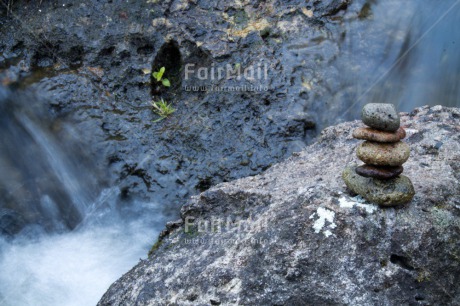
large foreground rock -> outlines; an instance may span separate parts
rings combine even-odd
[[[190,200],[182,210],[182,220],[169,224],[148,259],[144,260],[110,287],[98,305],[344,305],[457,305],[460,301],[460,184],[460,110],[438,107],[417,109],[410,114],[402,114],[401,121],[408,133],[406,141],[412,148],[412,157],[405,165],[405,174],[412,179],[416,192],[413,202],[402,207],[382,209],[375,205],[362,202],[348,193],[340,176],[344,165],[357,161],[354,151],[358,142],[350,134],[361,123],[354,121],[326,129],[316,143],[261,175],[219,185]]]

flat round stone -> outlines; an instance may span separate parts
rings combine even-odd
[[[386,180],[394,178],[398,176],[403,172],[403,168],[402,166],[392,167],[382,167],[367,165],[361,165],[356,168],[356,173],[361,176],[366,177],[370,177],[379,179]]]
[[[384,131],[393,132],[397,131],[400,126],[400,118],[393,104],[375,103],[369,103],[364,106],[362,110],[362,119],[363,123],[373,128]]]
[[[370,202],[378,204],[382,206],[395,206],[410,202],[415,194],[414,188],[410,179],[404,175],[388,180],[381,180],[373,178],[368,178],[361,176],[356,173],[356,165],[352,166],[346,167],[342,174],[342,178],[349,189],[355,193],[360,195]]]
[[[406,162],[410,154],[410,150],[409,146],[405,143],[401,141],[393,143],[382,143],[366,141],[358,146],[357,150],[357,154],[358,158],[368,165],[383,166],[399,166]]]
[[[365,127],[354,129],[353,133],[353,137],[357,139],[367,140],[377,142],[381,142],[385,143],[390,142],[397,142],[406,137],[406,131],[401,127],[395,132],[387,132],[374,129]]]

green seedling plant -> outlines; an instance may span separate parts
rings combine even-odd
[[[158,122],[168,117],[176,111],[177,110],[173,108],[171,103],[168,103],[162,99],[158,101],[151,101],[151,104],[153,108],[153,111],[161,118],[154,120],[154,122]]]
[[[165,71],[165,67],[161,67],[159,71],[151,73],[153,74],[151,75],[155,78],[157,82],[161,82],[165,87],[169,87],[171,86],[170,82],[167,78],[163,78],[164,73]]]

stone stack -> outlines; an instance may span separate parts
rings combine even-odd
[[[364,106],[362,113],[362,121],[369,127],[359,128],[353,131],[353,137],[357,139],[366,140],[357,148],[357,157],[366,164],[359,166],[354,165],[346,167],[342,176],[348,188],[355,193],[360,195],[369,201],[384,206],[393,206],[403,204],[411,201],[415,193],[413,186],[409,178],[401,174],[403,171],[403,165],[409,157],[410,153],[410,149],[408,145],[401,141],[406,135],[405,131],[400,125],[400,118],[393,104],[370,103]]]

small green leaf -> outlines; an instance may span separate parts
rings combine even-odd
[[[157,81],[158,81],[157,75],[158,77],[158,72],[153,72],[152,75]]]
[[[154,123],[160,122],[161,121],[165,119],[167,117],[161,117],[157,119],[152,121]]]
[[[165,71],[165,67],[161,67],[158,73],[158,79],[156,80],[160,81],[162,78]]]
[[[171,85],[169,80],[165,78],[165,79],[162,80],[162,82],[163,86],[168,87],[172,86]]]

